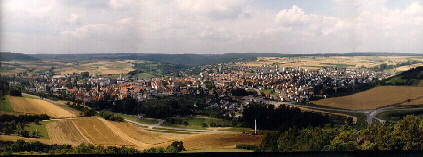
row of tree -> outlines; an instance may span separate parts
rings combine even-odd
[[[39,141],[33,142],[26,142],[23,140],[17,140],[16,142],[0,141],[0,149],[1,155],[9,155],[15,152],[36,152],[40,153],[59,154],[137,154],[141,152],[133,148],[125,147],[107,146],[109,147],[100,146],[96,146],[89,144],[82,144],[78,146],[73,147],[70,145],[58,145],[56,144],[52,145],[48,145],[38,142]]]
[[[354,128],[347,125],[340,127],[310,127],[301,129],[294,127],[278,133],[270,133],[266,134],[260,146],[259,151],[287,152],[308,151],[394,151],[398,150],[409,151],[423,151],[423,121],[421,118],[414,116],[408,116],[396,123],[387,122],[383,124],[374,124],[370,125],[366,128],[360,129]]]
[[[33,152],[53,154],[110,154],[131,155],[143,153],[178,153],[185,150],[184,146],[182,141],[175,141],[164,149],[163,147],[153,148],[147,149],[141,152],[133,148],[122,146],[124,147],[109,146],[105,147],[100,145],[96,146],[89,144],[84,143],[77,146],[72,147],[71,145],[56,145],[58,144],[50,145],[44,144],[37,141],[35,142],[26,142],[23,140],[17,140],[16,142],[6,141],[0,141],[0,155],[11,155],[12,153],[23,152]]]

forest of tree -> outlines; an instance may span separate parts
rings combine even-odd
[[[247,127],[254,128],[254,120],[257,120],[257,126],[259,129],[276,130],[286,130],[293,127],[300,128],[311,126],[320,126],[326,124],[330,122],[335,123],[327,116],[325,116],[320,113],[308,112],[302,112],[299,108],[287,106],[288,105],[282,105],[276,108],[272,105],[266,104],[251,104],[245,108],[242,114],[242,118],[239,120]],[[345,119],[346,122],[350,123],[353,121],[350,119]]]
[[[363,129],[359,129],[346,125],[339,127],[309,127],[300,129],[295,127],[290,128],[287,130],[276,133],[270,133],[266,134],[260,146],[258,151],[269,152],[267,151],[276,152],[323,151],[396,151],[400,150],[405,151],[423,151],[423,121],[421,118],[414,116],[407,116],[396,123],[387,122],[383,124],[372,124]]]

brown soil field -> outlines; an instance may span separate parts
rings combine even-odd
[[[61,107],[49,102],[39,99],[28,98],[22,97],[8,96],[8,99],[10,102],[14,112],[20,113],[39,114],[46,114],[50,116],[51,117],[61,118],[70,117],[76,117],[78,112],[77,111],[73,111],[70,109]]]
[[[261,143],[262,137],[261,135],[252,135],[237,133],[205,133],[203,134],[193,135],[182,140],[184,143],[184,147],[188,150],[198,149],[201,148],[234,148],[238,144],[253,144],[257,145]]]
[[[394,105],[401,103],[403,103],[409,99],[415,99],[423,96],[423,87],[401,86],[380,86],[361,92],[352,95],[323,99],[316,101],[312,102],[317,105],[354,110],[374,109],[385,106]]]

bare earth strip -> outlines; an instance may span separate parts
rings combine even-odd
[[[77,116],[76,112],[72,112],[68,110],[70,109],[65,109],[52,103],[39,99],[28,98],[22,97],[8,96],[8,100],[9,100],[14,111],[20,113],[41,114],[46,114],[52,117],[61,118],[71,117],[75,117]]]
[[[238,133],[206,133],[208,134],[203,134],[193,135],[184,139],[183,138],[184,146],[187,150],[190,150],[202,148],[234,148],[238,144],[252,144],[256,145],[260,144],[261,140],[262,140],[262,136],[256,135],[250,135]]]
[[[374,88],[361,92],[352,95],[346,96],[323,99],[316,101],[312,102],[317,105],[324,106],[339,108],[354,110],[360,110],[375,109],[381,107],[405,103],[409,99],[414,100],[412,99],[417,99],[423,96],[423,87],[401,86],[381,86]]]

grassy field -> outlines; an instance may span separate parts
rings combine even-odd
[[[37,114],[46,114],[50,116],[51,117],[61,118],[68,117],[75,117],[78,115],[76,110],[74,113],[73,111],[69,109],[65,109],[52,103],[39,99],[28,98],[26,97],[6,96],[9,101],[12,107],[14,112],[22,113]]]
[[[215,123],[216,125],[220,125],[225,126],[232,125],[232,122],[230,121],[216,118],[206,117],[195,117],[191,118],[176,118],[179,120],[185,122],[185,121],[188,122],[188,125],[180,124],[171,124],[171,123],[167,121],[162,124],[164,126],[177,127],[181,128],[196,129],[205,129],[209,127],[211,123]],[[207,124],[207,127],[205,127],[204,128],[203,123]]]
[[[13,112],[13,109],[7,97],[8,96],[3,96],[2,98],[1,96],[0,105],[0,110],[6,112]]]
[[[46,125],[50,122],[52,121],[42,121],[40,122],[39,123],[39,124],[34,123],[30,123],[25,126],[25,130],[30,131],[28,132],[36,131],[40,134],[39,138],[48,139],[49,139],[48,133],[46,127]]]
[[[157,124],[158,122],[157,120],[144,118],[145,119],[139,119],[138,117],[131,115],[127,115],[118,113],[114,113],[117,114],[125,118],[126,119],[138,122],[138,123],[147,124]]]
[[[407,102],[408,99],[412,100],[414,99],[419,100],[418,98],[423,97],[423,87],[398,86],[380,86],[361,92],[352,95],[323,99],[316,101],[311,102],[316,105],[325,106],[336,108],[340,108],[354,110],[358,110],[375,109],[381,107],[400,104]]]
[[[408,111],[388,111],[378,114],[376,117],[383,120],[393,121],[397,121],[402,119],[404,117],[408,115],[413,115],[418,116],[422,118],[423,118],[423,109],[418,109],[420,110]]]

